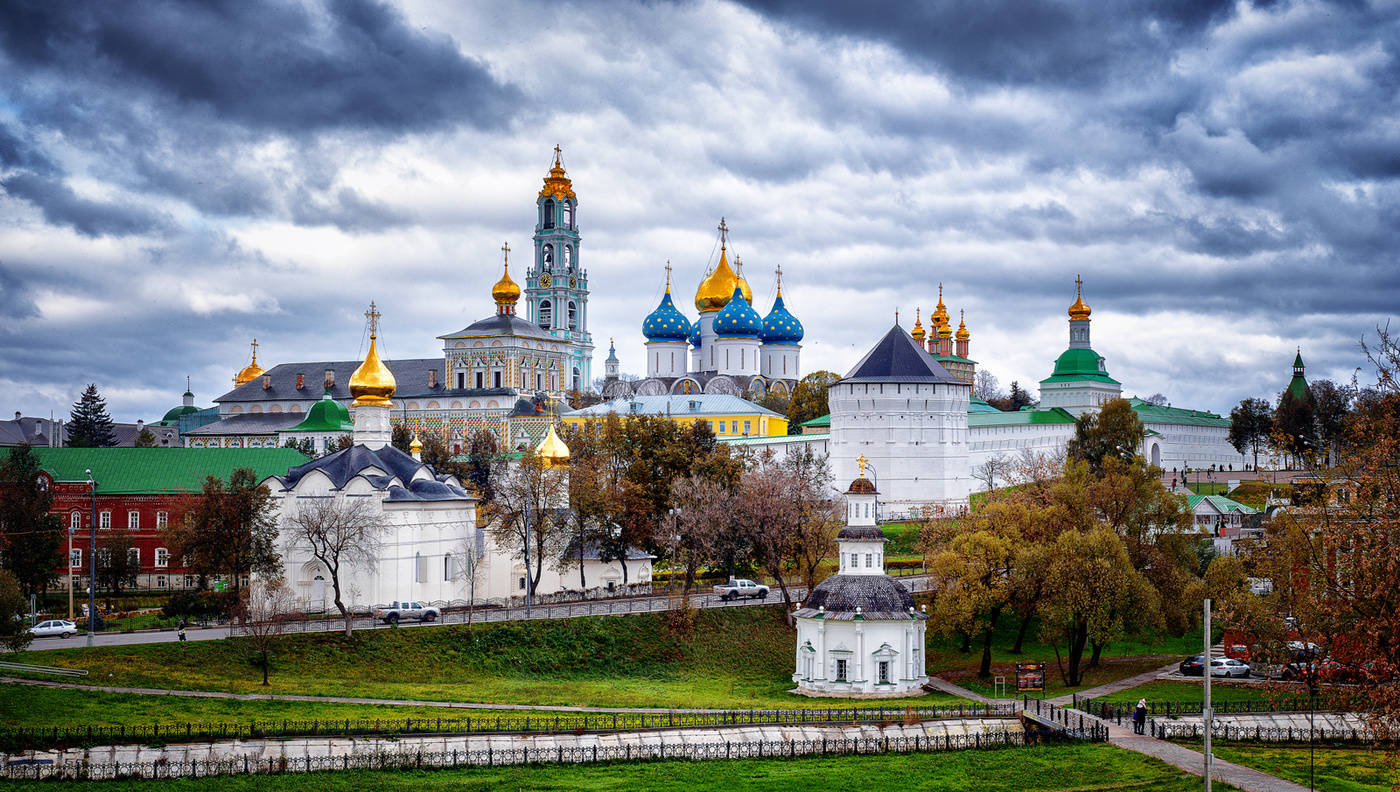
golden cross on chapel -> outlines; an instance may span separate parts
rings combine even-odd
[[[858,456],[856,460],[858,464],[859,474],[859,478],[864,478],[865,470],[868,463],[868,459],[863,454]]]
[[[251,341],[252,355],[254,362],[256,362],[256,352],[259,345],[255,338]]]
[[[727,247],[727,233],[728,229],[724,217],[722,217],[718,228],[721,234],[722,249]]]
[[[381,314],[376,308],[375,302],[372,300],[369,310],[364,313],[367,318],[369,323],[369,328],[372,340],[377,337],[377,321]]]
[[[510,249],[509,246],[508,241],[503,244],[501,249],[503,253],[504,263],[508,270],[509,256]]]

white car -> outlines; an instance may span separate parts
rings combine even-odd
[[[1213,658],[1211,662],[1211,676],[1216,677],[1231,677],[1246,678],[1250,676],[1250,666],[1234,658]]]
[[[64,620],[50,620],[39,623],[28,631],[36,637],[57,636],[65,638],[76,635],[78,631],[75,623]]]

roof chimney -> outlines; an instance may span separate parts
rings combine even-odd
[[[270,374],[264,374],[262,378],[262,388],[265,390],[269,390],[272,385],[272,379]]]
[[[334,369],[327,368],[324,372],[324,387],[327,389],[333,388],[335,383],[335,374]]]
[[[295,387],[298,391],[304,389],[305,381],[305,374],[301,372],[296,373]]]
[[[15,420],[18,421],[21,419],[22,415],[20,411],[16,411],[15,414]]]

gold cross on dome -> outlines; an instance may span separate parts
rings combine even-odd
[[[666,272],[666,286],[668,293],[671,281],[672,267],[671,262],[667,258],[666,263],[664,268]]]
[[[554,149],[556,156],[555,164],[560,166],[561,162],[561,146],[557,144]]]
[[[503,245],[501,249],[503,253],[505,266],[508,268],[510,247],[507,240]]]
[[[252,354],[253,360],[256,361],[256,352],[259,345],[255,338],[251,341]]]
[[[865,469],[868,463],[868,459],[863,454],[858,456],[856,460],[858,464],[859,474],[859,478],[864,478]]]
[[[364,313],[368,320],[370,333],[372,338],[376,337],[377,333],[377,321],[381,314],[376,308],[374,301],[372,301],[369,310]]]
[[[727,233],[728,229],[724,217],[722,217],[718,229],[721,234],[722,248],[727,247]]]

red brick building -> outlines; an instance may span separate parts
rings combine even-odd
[[[99,553],[104,532],[118,526],[127,527],[139,567],[136,586],[151,589],[192,588],[196,583],[167,546],[162,534],[171,521],[180,519],[197,501],[205,478],[211,475],[225,479],[237,468],[252,468],[259,481],[271,475],[285,475],[289,467],[304,463],[306,458],[293,449],[75,448],[33,448],[40,460],[41,485],[53,490],[53,511],[71,531],[72,551],[69,559],[75,587],[86,590],[94,494],[86,471],[91,470],[95,488]],[[58,569],[60,590],[69,586],[69,568]]]

